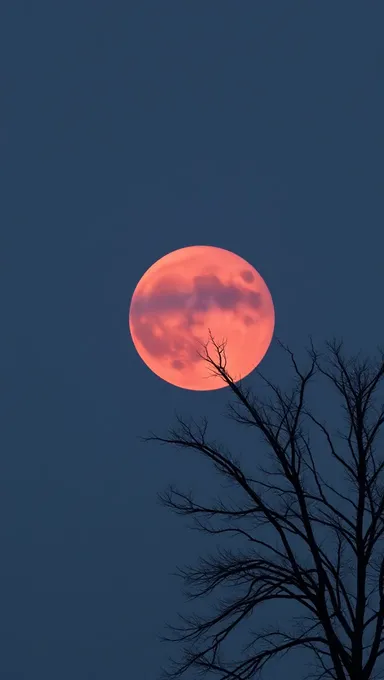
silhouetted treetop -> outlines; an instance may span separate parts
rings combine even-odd
[[[170,626],[171,634],[166,640],[178,641],[182,646],[181,656],[162,677],[177,678],[191,669],[218,676],[221,680],[245,680],[258,677],[264,668],[280,656],[299,648],[307,651],[315,665],[315,671],[309,677],[343,680],[371,680],[379,670],[378,662],[384,651],[384,555],[382,540],[384,529],[384,458],[379,437],[384,421],[384,399],[380,392],[384,375],[384,352],[380,349],[377,361],[357,355],[346,358],[342,342],[328,342],[324,353],[318,352],[310,342],[305,369],[301,367],[290,349],[279,342],[290,363],[293,374],[292,386],[287,392],[266,378],[260,371],[255,371],[267,387],[267,397],[261,397],[233,380],[226,370],[225,343],[217,343],[212,336],[200,353],[211,370],[226,382],[233,398],[227,415],[239,425],[254,429],[256,435],[252,459],[255,470],[251,478],[233,454],[209,438],[207,418],[198,423],[178,415],[176,426],[165,436],[152,434],[145,439],[175,446],[204,457],[224,477],[232,481],[227,500],[197,502],[192,494],[171,487],[160,496],[161,503],[182,515],[190,516],[201,531],[230,541],[230,547],[219,547],[214,554],[200,559],[196,565],[177,571],[183,577],[190,599],[214,597],[215,611],[207,616],[180,616],[180,626]],[[343,413],[342,428],[335,434],[321,414],[324,397],[316,398],[314,408],[309,399],[309,385],[316,395],[316,379],[322,377],[337,393]],[[239,650],[237,660],[226,655],[227,645],[247,618],[251,624],[250,641]],[[263,625],[265,606],[278,602],[282,616],[272,625]],[[330,479],[324,474],[325,460],[329,460]],[[282,623],[284,610],[290,618],[289,624]],[[231,488],[240,491],[234,500]],[[321,447],[321,462],[316,452]]]

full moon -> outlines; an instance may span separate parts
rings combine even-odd
[[[142,277],[134,290],[129,311],[129,327],[133,342],[140,357],[157,376],[178,387],[191,390],[213,390],[225,387],[226,383],[219,376],[213,375],[208,364],[199,355],[210,340],[210,332],[216,343],[226,342],[227,372],[235,382],[246,376],[260,363],[267,351],[273,335],[275,317],[272,297],[265,282],[256,269],[241,257],[225,249],[209,246],[191,246],[176,250],[166,255],[153,264]],[[210,355],[215,358],[213,346]]]

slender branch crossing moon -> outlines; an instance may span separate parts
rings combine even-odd
[[[226,383],[218,376],[213,376],[208,365],[199,355],[202,350],[202,344],[209,342],[209,331],[217,344],[226,341],[227,370],[233,380],[237,381],[249,374],[262,360],[268,349],[273,335],[275,318],[272,297],[265,282],[256,269],[238,255],[221,248],[209,246],[191,246],[174,251],[161,258],[146,271],[134,290],[129,311],[129,329],[137,352],[149,368],[162,379],[178,387],[193,390],[212,390],[225,387]]]

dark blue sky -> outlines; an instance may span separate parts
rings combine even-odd
[[[343,336],[349,348],[371,351],[382,341],[384,134],[384,52],[382,38],[383,0],[324,2],[274,0],[233,2],[101,1],[3,1],[0,11],[1,79],[0,143],[1,163],[1,268],[2,318],[0,518],[1,541],[0,678],[38,680],[122,679],[153,680],[170,652],[156,638],[184,607],[180,583],[170,573],[208,548],[206,539],[187,530],[184,520],[157,506],[156,493],[172,482],[209,493],[217,478],[208,467],[166,448],[144,446],[137,437],[174,423],[174,410],[208,417],[225,434],[220,418],[227,396],[226,390],[201,394],[178,390],[152,375],[136,354],[128,334],[127,315],[132,290],[148,266],[169,251],[186,245],[207,244],[225,247],[248,259],[265,278],[275,301],[277,335],[300,352],[310,332],[318,343],[334,335]],[[261,367],[274,379],[288,380],[287,366],[273,344]],[[298,677],[297,658],[284,662],[285,678]]]

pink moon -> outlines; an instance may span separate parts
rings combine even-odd
[[[190,246],[173,251],[155,262],[144,274],[134,290],[129,311],[129,328],[134,345],[140,357],[155,374],[167,382],[184,389],[203,391],[223,388],[227,384],[218,376],[213,376],[208,365],[199,355],[209,339],[209,331],[217,343],[226,342],[227,371],[235,382],[251,373],[264,357],[272,340],[275,321],[274,305],[268,287],[259,273],[244,259],[228,250],[211,246]],[[214,358],[214,347],[209,351]]]

